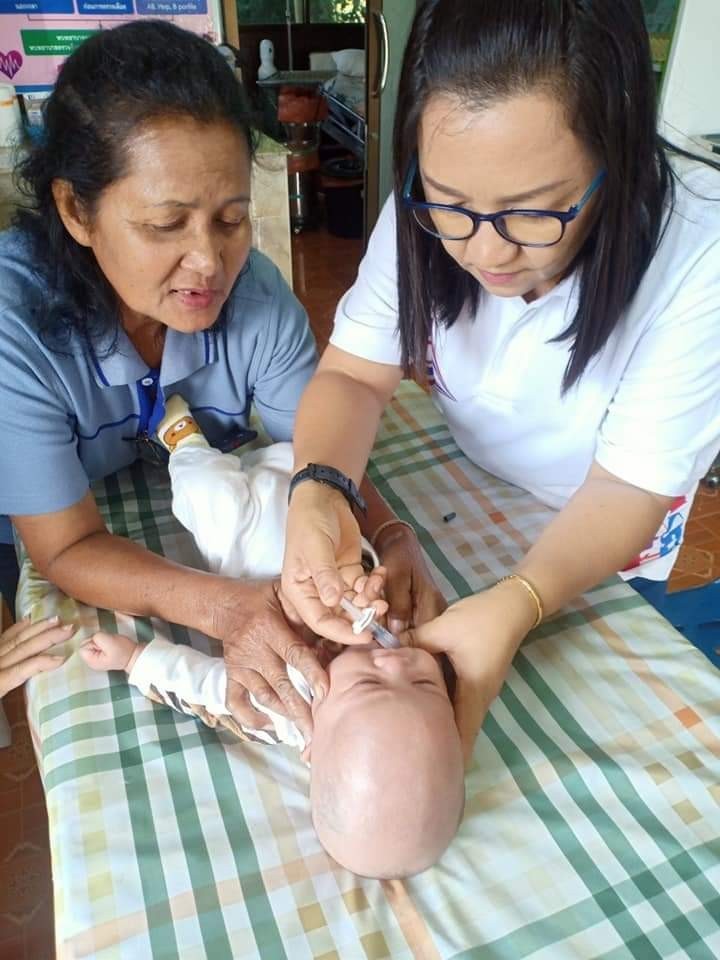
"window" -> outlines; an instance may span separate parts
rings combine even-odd
[[[237,0],[238,26],[261,25],[282,24],[286,23],[286,0]],[[297,18],[293,16],[293,22],[297,22]],[[292,2],[289,8],[293,9]]]
[[[309,22],[314,23],[324,22],[341,23],[365,23],[365,0],[309,0]]]
[[[286,24],[288,8],[293,23],[330,23],[341,24],[364,23],[365,17],[366,0],[236,0],[239,26]]]

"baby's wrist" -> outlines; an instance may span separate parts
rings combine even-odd
[[[134,648],[126,665],[124,669],[127,675],[129,676],[144,646],[140,644],[135,644]]]

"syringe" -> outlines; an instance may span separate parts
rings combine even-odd
[[[352,630],[357,636],[364,630],[368,630],[376,641],[383,647],[388,649],[399,648],[400,644],[396,637],[389,631],[374,621],[375,615],[375,609],[371,606],[360,608],[343,596],[340,601],[340,605],[349,615],[353,621]]]

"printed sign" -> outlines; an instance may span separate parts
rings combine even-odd
[[[0,82],[11,81],[20,94],[51,89],[63,62],[83,40],[99,30],[111,28],[122,22],[146,16],[171,20],[179,26],[218,42],[222,39],[219,18],[208,11],[208,0],[0,0]]]

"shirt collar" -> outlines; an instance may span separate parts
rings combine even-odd
[[[578,272],[574,271],[562,280],[541,297],[528,303],[523,297],[497,298],[502,301],[502,313],[505,318],[513,322],[523,322],[528,321],[537,316],[539,310],[549,310],[552,316],[558,316],[559,301],[564,301],[564,307],[561,311],[563,317],[572,318],[578,307],[580,279]]]
[[[102,386],[118,386],[132,384],[148,375],[148,366],[138,353],[124,329],[120,328],[107,334],[90,344],[90,357],[96,382]],[[217,360],[218,352],[216,332],[212,330],[187,334],[168,328],[164,345],[160,375],[161,386],[172,384],[188,377],[202,367]]]
[[[160,374],[160,385],[165,386],[175,383],[188,377],[199,369],[209,364],[216,362],[218,354],[217,337],[214,329],[187,334],[168,328],[164,346]]]

